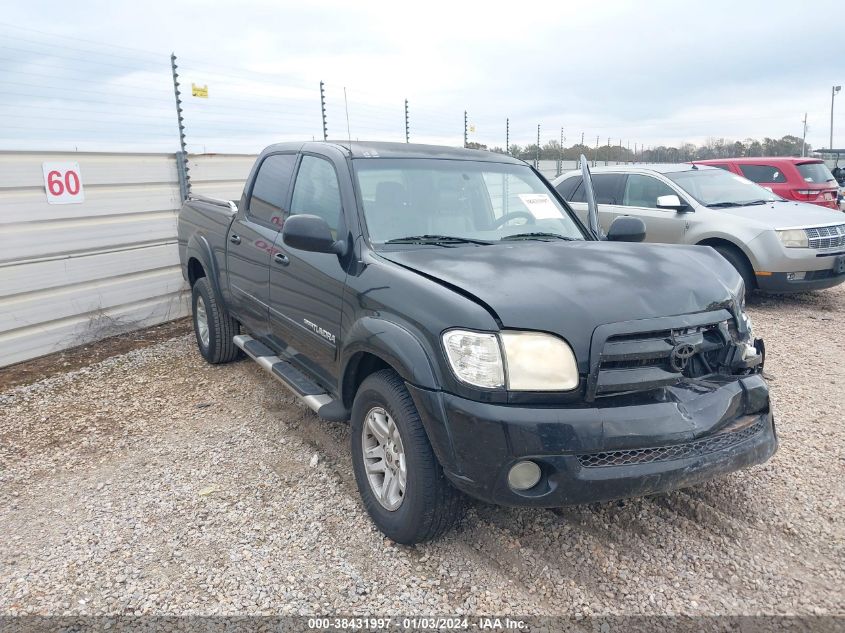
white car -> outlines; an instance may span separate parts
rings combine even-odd
[[[773,292],[793,292],[829,288],[845,281],[845,219],[840,212],[814,205],[786,200],[749,180],[718,168],[685,164],[663,165],[624,165],[594,169],[592,175],[600,223],[605,232],[616,216],[629,215],[642,219],[646,225],[646,241],[710,246],[722,254],[741,274],[748,290],[758,289]],[[586,221],[587,209],[580,170],[561,175],[552,182],[556,190],[573,208],[582,220]]]

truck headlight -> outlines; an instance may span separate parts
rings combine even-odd
[[[776,231],[779,238],[783,245],[788,248],[809,248],[809,241],[805,231],[802,229],[788,229],[786,230],[778,230]]]
[[[458,379],[470,385],[487,388],[496,388],[506,385],[509,390],[526,391],[567,391],[578,387],[579,378],[575,356],[568,344],[557,336],[536,332],[508,331],[497,334],[457,330],[450,330],[443,334],[443,344],[452,370]]]
[[[448,360],[453,371],[459,380],[474,386],[488,388],[496,388],[504,385],[504,368],[498,339],[495,334],[458,330],[451,330],[444,333],[442,337]]]
[[[507,364],[507,389],[529,391],[568,391],[578,386],[579,378],[575,356],[568,344],[557,336],[536,332],[518,332],[514,331],[500,333]]]

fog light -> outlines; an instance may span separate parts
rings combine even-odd
[[[533,487],[539,482],[541,475],[540,467],[535,463],[531,461],[521,461],[514,465],[510,470],[508,476],[508,482],[511,488],[515,490],[527,490]]]
[[[786,279],[789,281],[797,281],[804,280],[806,276],[806,272],[790,272],[786,274]]]

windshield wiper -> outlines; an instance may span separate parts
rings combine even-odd
[[[770,202],[774,202],[776,200],[772,200],[756,199],[758,200],[740,201],[723,201],[705,205],[709,208],[716,208],[739,207],[759,205],[766,204]]]
[[[571,237],[549,232],[526,232],[511,235],[501,238],[501,241],[525,239],[536,239],[546,241],[550,238],[558,239],[568,241],[577,241],[576,238]]]
[[[741,206],[740,203],[728,201],[724,201],[720,202],[717,202],[705,205],[708,208],[723,208]]]
[[[467,244],[490,245],[494,242],[484,240],[445,235],[440,235],[424,234],[426,235],[409,236],[387,240],[384,244],[437,244],[441,245],[450,244]]]

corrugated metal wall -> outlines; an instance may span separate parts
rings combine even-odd
[[[181,274],[176,243],[176,220],[180,202],[174,155],[162,154],[122,154],[1,152],[0,157],[0,367],[102,338],[186,315],[189,311],[187,289]],[[254,156],[190,156],[193,191],[237,200]],[[80,204],[50,205],[46,200],[42,170],[42,162],[79,162],[86,201]]]

